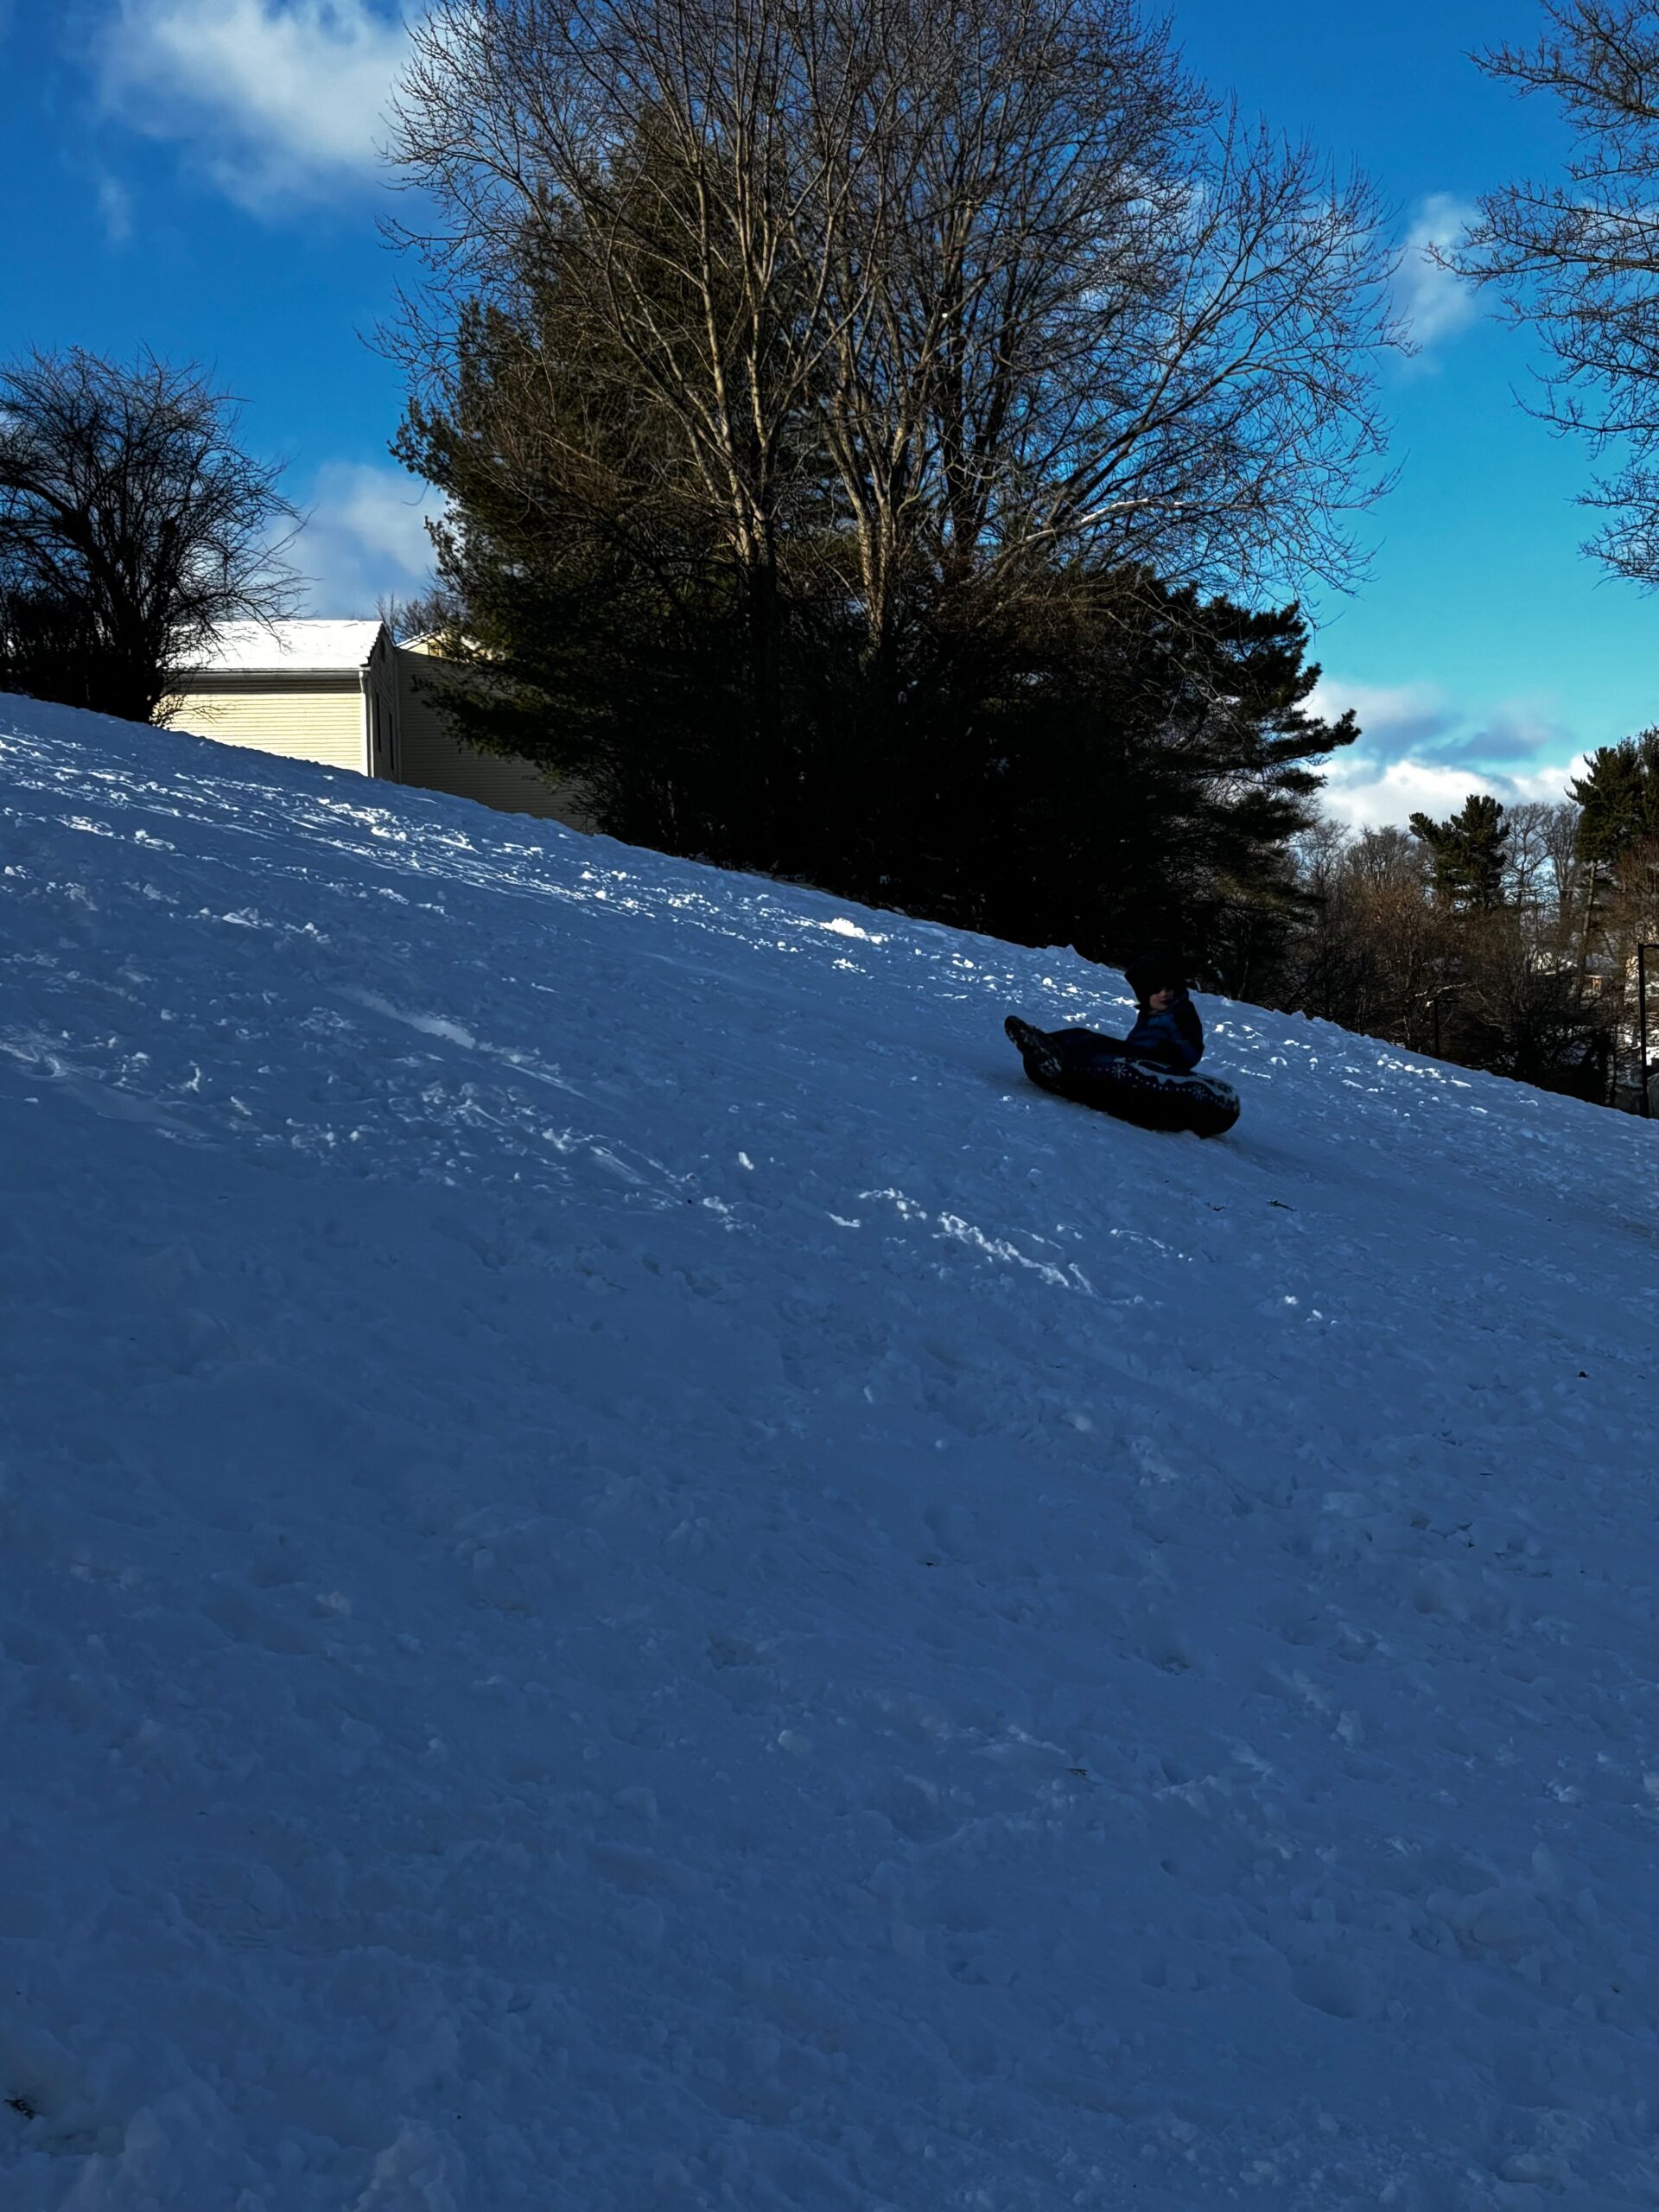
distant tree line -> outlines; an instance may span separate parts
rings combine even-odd
[[[1303,1010],[1408,1047],[1600,1103],[1638,1107],[1637,945],[1659,939],[1659,730],[1597,751],[1561,802],[1503,804],[1474,793],[1446,821],[1415,813],[1409,825],[1348,833],[1326,821],[1299,841],[1299,887],[1307,902],[1281,940],[1263,995],[1269,1003]]]
[[[1369,189],[1219,107],[1182,69],[1166,32],[1119,0],[598,0],[558,10],[526,0],[440,0],[417,26],[394,148],[431,219],[400,334],[413,393],[397,450],[448,501],[429,621],[463,683],[445,693],[461,734],[574,780],[603,829],[659,849],[812,882],[975,929],[1115,957],[1154,936],[1208,959],[1243,989],[1300,906],[1293,842],[1310,821],[1319,762],[1358,732],[1313,713],[1300,581],[1351,577],[1351,519],[1377,491],[1382,437],[1371,390],[1392,264]]]

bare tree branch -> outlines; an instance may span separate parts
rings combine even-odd
[[[277,469],[252,461],[235,442],[235,410],[196,368],[170,366],[147,354],[128,367],[78,349],[61,353],[35,353],[0,369],[0,684],[137,720],[151,719],[185,669],[202,659],[223,623],[237,617],[270,621],[292,610],[299,580],[283,560],[297,517],[276,491]]]
[[[1538,328],[1554,359],[1533,411],[1560,430],[1584,436],[1593,458],[1610,462],[1582,501],[1608,518],[1586,547],[1615,573],[1649,586],[1659,581],[1659,10],[1651,0],[1545,0],[1546,35],[1532,48],[1503,47],[1479,58],[1487,73],[1525,96],[1546,95],[1557,102],[1577,138],[1564,183],[1521,180],[1486,196],[1460,245],[1436,252],[1443,265],[1494,291],[1509,321]]]
[[[903,591],[1016,593],[1057,563],[1103,560],[1262,591],[1353,580],[1352,515],[1381,490],[1383,434],[1371,387],[1392,264],[1369,189],[1212,107],[1126,0],[443,0],[419,28],[397,116],[395,155],[439,220],[399,235],[424,264],[397,341],[418,391],[435,404],[453,391],[461,305],[477,301],[535,332],[538,295],[556,289],[567,332],[581,322],[613,416],[653,422],[652,500],[702,500],[761,601],[787,564],[844,563],[875,653],[891,649]],[[565,428],[565,465],[581,474],[580,435]]]

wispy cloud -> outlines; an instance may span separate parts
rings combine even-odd
[[[112,110],[148,135],[182,141],[226,195],[256,213],[363,188],[377,174],[377,146],[408,46],[402,19],[365,0],[117,0],[117,16],[103,44],[100,64],[104,93]]]
[[[1423,683],[1396,686],[1378,686],[1329,677],[1322,679],[1310,698],[1310,710],[1330,720],[1352,709],[1363,734],[1366,752],[1374,757],[1392,758],[1434,742],[1453,732],[1459,719],[1436,686]]]
[[[133,215],[131,197],[127,187],[116,177],[105,173],[96,179],[98,205],[107,238],[117,245],[124,244],[132,236]]]
[[[412,596],[431,581],[431,547],[424,524],[442,512],[442,500],[398,468],[335,461],[318,471],[306,523],[287,556],[309,581],[312,612],[323,617],[371,615],[384,596]]]
[[[1433,194],[1421,200],[1402,246],[1401,262],[1394,283],[1393,307],[1408,335],[1419,350],[1419,365],[1435,365],[1425,358],[1434,347],[1479,317],[1474,288],[1440,264],[1433,257],[1434,249],[1452,246],[1477,212],[1471,205],[1447,194]]]
[[[1323,802],[1335,816],[1357,826],[1404,823],[1414,810],[1442,816],[1454,810],[1471,791],[1487,792],[1509,804],[1522,799],[1560,799],[1585,756],[1579,736],[1548,713],[1527,702],[1503,702],[1483,712],[1456,705],[1435,685],[1373,686],[1329,677],[1322,681],[1309,702],[1314,711],[1330,717],[1351,706],[1359,719],[1363,735],[1354,748],[1334,756],[1327,766]]]

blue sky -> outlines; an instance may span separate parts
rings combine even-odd
[[[9,216],[0,254],[0,351],[72,343],[204,360],[245,402],[247,442],[288,464],[287,488],[311,516],[299,550],[319,613],[369,611],[381,592],[408,592],[423,572],[423,491],[388,460],[402,396],[397,371],[364,341],[391,305],[399,265],[376,228],[393,203],[374,153],[404,39],[396,12],[376,0],[0,0],[0,163]],[[1416,805],[1446,811],[1470,788],[1554,798],[1579,753],[1659,719],[1650,648],[1659,610],[1629,586],[1605,581],[1579,550],[1590,520],[1573,502],[1589,475],[1587,456],[1524,415],[1514,399],[1541,359],[1535,340],[1498,327],[1413,251],[1402,277],[1423,350],[1385,375],[1399,485],[1364,525],[1374,564],[1358,594],[1315,604],[1327,700],[1359,707],[1366,739],[1333,767],[1332,802],[1355,820],[1398,820]],[[1558,168],[1565,142],[1548,107],[1515,100],[1475,69],[1471,50],[1536,30],[1526,0],[1412,0],[1333,12],[1280,0],[1176,0],[1173,26],[1191,64],[1213,85],[1375,179],[1408,240],[1448,231],[1477,194],[1514,174]]]

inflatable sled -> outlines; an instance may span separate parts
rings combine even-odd
[[[1163,1132],[1190,1132],[1206,1138],[1225,1135],[1239,1120],[1242,1103],[1233,1087],[1219,1078],[1197,1073],[1184,1073],[1127,1055],[1081,1070],[1067,1068],[1042,1049],[1043,1033],[1011,1018],[1005,1027],[1025,1059],[1027,1073],[1039,1087],[1143,1128]]]

